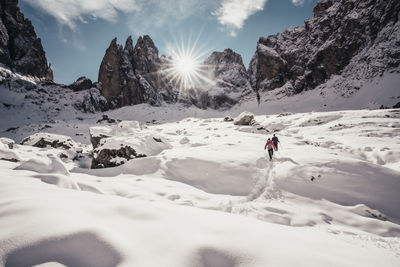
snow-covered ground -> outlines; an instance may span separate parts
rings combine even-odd
[[[143,104],[100,113],[84,113],[102,101],[97,90],[76,92],[58,85],[41,84],[38,80],[18,75],[0,67],[0,217],[0,266],[172,266],[176,267],[325,266],[400,266],[400,109],[364,110],[395,105],[399,100],[399,75],[388,72],[348,94],[322,87],[289,97],[284,88],[266,92],[258,105],[254,95],[249,95],[238,105],[227,111],[203,110],[178,104],[155,107]],[[112,137],[96,149],[95,154],[105,148],[118,149],[121,144],[131,146],[148,156],[129,160],[116,158],[127,163],[114,168],[90,169],[92,148],[89,131],[93,134],[107,133]],[[232,121],[224,121],[225,116],[235,117],[245,110],[254,112],[256,124],[249,126],[235,126]],[[265,140],[274,133],[282,140],[271,162],[264,149]],[[32,147],[38,142],[51,144],[57,148]]]
[[[220,112],[168,106],[157,108],[141,105],[107,112],[109,118],[122,120],[122,125],[126,125],[126,120],[141,120],[143,130],[165,140],[169,145],[145,158],[133,159],[118,167],[102,169],[88,169],[90,146],[89,127],[105,125],[119,129],[120,123],[95,122],[100,118],[100,114],[61,114],[47,127],[39,129],[37,124],[22,126],[16,131],[1,132],[3,136],[11,137],[18,142],[35,131],[45,131],[69,136],[78,143],[71,145],[76,150],[81,147],[84,155],[81,159],[75,158],[62,148],[41,148],[15,144],[11,150],[9,140],[1,139],[0,147],[0,199],[0,266],[125,266],[224,267],[273,266],[400,266],[400,110],[365,110],[275,114],[255,116],[256,124],[252,126],[237,126],[223,119],[225,115],[237,116],[239,110]],[[264,149],[265,140],[275,132],[281,141],[273,160],[269,160]],[[135,137],[136,130],[123,132],[119,136]],[[3,117],[1,121],[4,125],[12,122]]]

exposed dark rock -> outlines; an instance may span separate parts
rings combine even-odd
[[[105,121],[105,122],[110,123],[116,123],[116,120],[108,117],[108,115],[102,115],[102,118],[97,121],[96,123],[101,123]]]
[[[62,153],[60,153],[59,156],[61,159],[68,159],[68,156],[66,154]]]
[[[160,123],[156,120],[154,119],[150,121],[145,122],[147,123],[145,124],[158,124]]]
[[[90,140],[93,147],[95,149],[99,146],[100,142],[102,139],[110,137],[111,136],[103,135],[105,134],[93,135],[90,131]]]
[[[392,107],[394,108],[400,108],[400,102],[397,103],[397,104]]]
[[[14,132],[20,128],[18,127],[11,127],[7,129],[6,132]]]
[[[32,24],[30,20],[25,18],[18,6],[18,0],[4,0],[0,2],[0,62],[8,66],[14,70],[23,74],[30,75],[51,80],[53,80],[53,73],[50,66],[47,61],[41,42],[40,38],[37,37]]]
[[[153,137],[153,139],[157,142],[162,143],[163,142],[161,138],[159,138]]]
[[[225,117],[224,120],[226,122],[230,122],[234,120],[233,118],[229,117]]]
[[[19,160],[14,158],[0,158],[0,160],[8,161],[16,163],[20,161]]]
[[[80,91],[89,89],[93,87],[94,87],[92,82],[90,79],[83,76],[84,77],[79,77],[76,81],[68,86],[68,88],[72,89],[74,91]]]
[[[104,168],[115,167],[124,164],[126,160],[126,161],[137,158],[146,157],[146,155],[142,154],[138,154],[135,150],[129,146],[124,146],[119,149],[102,149],[94,150],[93,158],[92,163],[92,169]],[[124,158],[125,160],[119,160]]]
[[[33,144],[32,145],[32,146],[41,148],[45,148],[48,146],[55,148],[62,148],[67,150],[71,148],[73,145],[72,146],[72,142],[71,138],[69,141],[71,142],[66,142],[58,140],[47,139],[43,137],[39,139],[40,140]],[[27,142],[31,140],[31,137],[29,137],[22,140],[21,145],[25,145]]]

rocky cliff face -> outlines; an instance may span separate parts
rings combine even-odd
[[[222,52],[213,52],[204,62],[205,66],[211,74],[211,79],[215,81],[215,84],[213,84],[207,88],[208,96],[208,106],[215,109],[221,108],[228,108],[237,103],[243,95],[250,93],[252,90],[247,72],[242,60],[241,56],[230,49],[227,49]]]
[[[53,80],[53,74],[51,69],[47,62],[46,56],[42,46],[41,41],[36,35],[34,28],[30,20],[25,18],[18,6],[18,0],[2,0],[0,3],[0,63],[5,65],[20,73]]]
[[[148,36],[140,37],[134,48],[131,36],[126,40],[125,47],[118,45],[116,39],[113,40],[108,48],[100,66],[98,80],[101,84],[102,88],[102,94],[113,108],[143,103],[148,103],[154,105],[159,105],[163,99],[161,95],[162,88],[160,86],[159,76],[157,72],[159,68],[159,62],[158,51]]]
[[[222,52],[214,52],[204,63],[203,68],[214,82],[210,83],[199,84],[194,87],[183,90],[171,77],[166,69],[170,68],[171,60],[163,56],[159,57],[157,48],[149,36],[144,36],[139,38],[134,48],[132,38],[128,38],[124,47],[118,45],[115,38],[111,43],[102,61],[99,72],[99,81],[102,86],[102,94],[108,101],[112,108],[143,103],[149,103],[153,105],[158,105],[162,102],[173,103],[179,102],[204,108],[210,107],[216,109],[229,107],[238,102],[242,94],[251,91],[251,88],[246,70],[243,64],[241,56],[229,49]]]
[[[335,75],[341,75],[340,81],[329,86],[344,90],[356,90],[355,81],[371,78],[387,71],[399,70],[400,60],[400,34],[399,19],[400,1],[396,0],[320,0],[315,7],[313,18],[305,21],[305,26],[292,28],[278,34],[259,39],[256,51],[249,65],[250,80],[254,90],[262,92],[285,86],[289,94],[299,93],[304,90],[310,90],[322,85]]]

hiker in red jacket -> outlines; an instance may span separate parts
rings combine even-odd
[[[271,161],[272,159],[273,154],[275,147],[275,146],[271,139],[269,138],[268,137],[267,144],[266,142],[264,150],[268,148],[268,151],[269,155]]]

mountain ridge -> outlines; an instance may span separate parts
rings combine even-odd
[[[82,77],[70,85],[54,84],[51,70],[40,42],[29,20],[24,18],[18,7],[18,0],[2,1],[2,21],[12,13],[17,19],[12,27],[6,23],[6,31],[1,31],[2,41],[7,40],[8,32],[14,29],[14,35],[32,43],[32,53],[23,54],[22,58],[6,65],[14,71],[48,80],[45,84],[71,89],[75,91],[91,90],[84,105],[77,105],[85,110],[94,111],[112,109],[145,103],[156,106],[178,103],[188,106],[193,105],[202,109],[208,108],[225,110],[257,101],[259,105],[273,100],[278,101],[283,97],[289,97],[311,91],[322,96],[332,94],[345,99],[356,95],[369,94],[371,83],[375,83],[376,93],[363,101],[377,102],[382,107],[398,106],[400,96],[393,87],[399,78],[400,68],[400,25],[399,18],[400,2],[393,0],[364,0],[319,0],[314,9],[314,17],[305,21],[304,25],[290,28],[281,33],[259,38],[254,56],[246,69],[240,55],[228,48],[221,52],[213,52],[201,65],[201,71],[205,78],[195,84],[184,88],[171,75],[171,58],[158,54],[158,49],[149,35],[138,36],[135,46],[130,35],[126,40],[124,46],[117,43],[116,37],[110,42],[99,68],[98,83]],[[0,51],[7,56],[10,52],[8,46]],[[37,72],[31,70],[32,65],[38,66]],[[390,79],[378,79],[389,74]],[[368,102],[358,106],[370,107]],[[3,83],[9,83],[10,79],[6,77]]]

